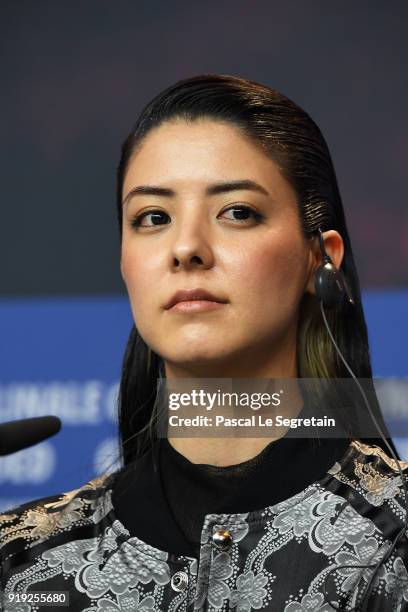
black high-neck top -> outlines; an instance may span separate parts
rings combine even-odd
[[[137,467],[128,468],[119,474],[113,490],[112,501],[116,515],[131,534],[158,548],[192,556],[199,556],[200,538],[205,515],[212,513],[242,513],[265,508],[288,498],[322,477],[345,453],[350,443],[349,439],[326,438],[322,439],[292,438],[284,437],[271,442],[255,457],[235,465],[220,467],[204,464],[194,464],[175,449],[167,439],[157,439],[150,450],[140,459]]]

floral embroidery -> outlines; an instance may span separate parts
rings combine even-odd
[[[124,593],[128,587],[134,587],[139,583],[146,584],[152,582],[162,586],[170,582],[170,571],[167,562],[147,555],[143,551],[143,546],[133,546],[125,541],[113,555],[109,557],[105,564],[100,567],[101,556],[97,555],[88,555],[86,559],[81,558],[81,567],[76,580],[82,584],[81,589],[93,598],[105,595],[109,590],[118,595]]]
[[[236,583],[237,589],[232,591],[230,600],[233,607],[236,607],[237,612],[250,612],[252,608],[259,609],[263,607],[263,600],[268,592],[263,588],[269,580],[262,572],[254,576],[253,570],[249,570],[249,571],[238,576]]]
[[[356,461],[355,462],[355,474],[359,477],[361,486],[368,492],[366,497],[369,502],[376,506],[380,506],[384,501],[386,499],[394,498],[396,495],[401,493],[400,488],[402,485],[401,476],[388,477],[384,476],[370,464],[362,464]]]
[[[95,491],[103,485],[109,476],[107,473],[94,479],[90,481],[80,488],[69,491],[62,494],[61,499],[52,502],[46,503],[42,506],[46,509],[54,509],[59,508],[66,505],[80,493],[88,491]]]
[[[73,501],[70,506],[57,513],[49,513],[44,510],[44,507],[35,507],[26,511],[16,525],[12,525],[4,530],[3,538],[5,542],[12,541],[19,538],[23,538],[27,540],[36,540],[36,543],[40,543],[46,540],[58,529],[66,529],[85,515],[80,510],[85,507],[85,502],[79,499]]]
[[[64,509],[57,513],[52,514],[46,513],[42,510],[28,511],[24,524],[25,527],[33,527],[30,533],[30,537],[38,539],[38,542],[41,542],[48,538],[58,527],[65,528],[81,518],[80,508],[81,510],[84,506],[84,502],[79,499],[74,499],[68,508]]]
[[[226,583],[225,580],[231,576],[233,570],[230,561],[229,555],[225,552],[222,552],[216,555],[211,566],[209,578],[208,600],[210,604],[217,608],[221,607],[224,599],[228,598],[231,590]]]
[[[20,515],[0,515],[0,526],[4,523],[11,523],[9,527],[2,529],[2,536],[5,543],[21,538],[29,541],[33,541],[31,545],[37,544],[46,540],[52,535],[62,530],[66,530],[86,517],[88,508],[92,510],[99,501],[103,506],[103,497],[93,500],[80,496],[88,491],[97,491],[109,476],[107,475],[95,479],[87,483],[83,487],[61,495],[57,500],[28,508]],[[17,523],[13,524],[16,519],[19,519]]]
[[[356,439],[352,441],[352,446],[360,452],[368,456],[372,456],[376,457],[380,459],[390,468],[395,472],[399,472],[398,467],[394,459],[390,458],[384,451],[381,447],[374,445],[368,445]],[[400,460],[399,463],[401,465],[401,469],[404,470],[408,468],[408,462],[406,461]]]
[[[316,550],[323,550],[327,555],[331,555],[337,552],[346,543],[353,545],[358,543],[366,536],[372,535],[376,530],[375,525],[368,519],[364,518],[357,513],[352,506],[346,506],[333,522],[329,517],[324,517],[318,524],[314,533],[317,547],[309,537],[310,546]],[[336,496],[338,504],[343,502],[343,499]]]
[[[312,511],[316,504],[316,496],[311,496],[300,503],[277,515],[272,524],[272,526],[278,529],[280,534],[284,534],[292,529],[295,536],[301,536],[310,530],[316,521],[316,517],[314,516]]]
[[[291,602],[285,607],[284,612],[332,612],[333,608],[330,604],[324,601],[324,597],[322,593],[318,593],[312,594],[308,593],[302,598],[301,602]]]
[[[115,475],[102,476],[81,488],[44,501],[39,500],[0,515],[0,565],[9,568],[0,575],[0,589],[6,593],[35,590],[70,591],[76,604],[70,609],[86,612],[177,612],[183,609],[246,612],[256,610],[294,612],[331,612],[331,605],[324,600],[323,587],[327,575],[334,569],[327,581],[327,596],[330,602],[339,602],[350,597],[355,601],[371,577],[372,568],[359,566],[373,565],[382,559],[392,541],[385,538],[382,528],[390,518],[390,512],[399,522],[404,503],[399,474],[395,474],[395,465],[379,448],[353,441],[344,457],[335,463],[323,478],[290,498],[260,511],[237,514],[207,514],[203,524],[199,558],[170,555],[132,536],[115,516],[111,497]],[[406,537],[377,572],[372,592],[374,604],[381,612],[401,611],[408,600],[408,573],[400,551],[407,551]],[[229,529],[233,542],[227,552],[214,548],[211,537],[216,529]],[[185,591],[175,591],[170,583],[173,575],[180,571],[186,572],[188,585]],[[31,607],[20,605],[4,612],[31,612]],[[364,495],[367,501],[354,494],[355,489]],[[387,504],[386,512],[382,515],[382,504]]]
[[[373,537],[365,539],[355,545],[355,554],[347,552],[341,552],[337,554],[335,560],[338,565],[358,566],[354,568],[352,567],[347,568],[345,567],[336,569],[339,575],[347,576],[342,585],[341,589],[346,592],[353,590],[358,580],[362,579],[368,582],[371,578],[373,568],[361,568],[360,565],[376,565],[379,560],[385,555],[386,551],[389,547],[388,543],[383,544],[379,549],[378,541]],[[373,583],[373,588],[379,585],[380,578],[384,578],[384,568],[382,567],[377,573]]]
[[[400,604],[402,600],[408,601],[408,575],[407,570],[401,558],[397,557],[394,562],[393,566],[394,572],[387,573],[385,577],[386,585],[386,591],[392,594],[396,604]]]

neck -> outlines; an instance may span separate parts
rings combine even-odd
[[[296,338],[289,335],[280,345],[279,350],[271,351],[270,345],[260,348],[246,350],[244,357],[235,358],[230,355],[221,359],[204,362],[197,360],[190,364],[170,363],[165,361],[165,377],[177,385],[178,379],[220,379],[224,378],[233,379],[248,379],[248,384],[256,385],[256,379],[292,379],[297,377]],[[203,463],[218,466],[225,466],[237,464],[253,458],[258,454],[271,442],[283,437],[289,428],[273,428],[270,436],[265,436],[268,430],[262,432],[262,436],[250,437],[252,428],[248,428],[248,437],[193,437],[177,437],[168,432],[169,443],[180,453],[193,463]],[[293,384],[283,410],[277,413],[287,417],[296,417],[300,412],[303,406],[303,399],[297,384]],[[216,414],[222,414],[222,406]],[[208,381],[202,386],[207,387]]]
[[[186,437],[168,436],[169,443],[181,454],[193,463],[202,464],[207,464],[217,466],[228,466],[237,464],[251,459],[260,453],[270,442],[274,442],[284,436],[290,427],[281,427],[272,429],[275,435],[266,437],[263,434],[262,437],[196,437],[192,438]],[[280,413],[286,418],[290,418],[297,417],[303,407],[303,402],[300,392],[298,402],[291,402],[289,407]],[[276,435],[277,428],[280,433]]]
[[[287,433],[288,428],[274,428],[269,437],[267,427],[261,437],[250,437],[252,428],[248,428],[248,437],[196,437],[192,438],[168,435],[169,443],[181,454],[193,463],[203,463],[222,467],[239,463],[251,459],[257,455],[271,442],[279,439]],[[296,356],[296,350],[284,354],[276,355],[274,360],[259,359],[259,354],[253,357],[248,355],[244,363],[232,363],[231,358],[223,368],[221,363],[217,365],[213,364],[199,370],[197,363],[192,367],[166,364],[166,378],[172,379],[175,384],[179,378],[229,378],[236,379],[243,378],[250,379],[249,383],[256,386],[256,379],[292,379],[297,377]],[[289,418],[298,416],[303,407],[303,399],[297,384],[295,382],[290,388],[290,395],[285,396],[286,401],[283,410],[277,413]],[[189,415],[189,408],[185,408],[183,416]],[[216,414],[222,414],[224,408],[220,407]]]

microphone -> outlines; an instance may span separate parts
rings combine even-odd
[[[0,424],[0,456],[9,455],[36,444],[54,435],[60,431],[61,427],[61,420],[55,416],[45,416],[41,417],[28,418],[16,421]]]

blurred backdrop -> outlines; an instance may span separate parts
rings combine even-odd
[[[70,2],[3,0],[0,7],[0,38],[2,77],[1,215],[0,352],[0,421],[54,413],[63,419],[63,432],[45,443],[0,460],[0,510],[32,498],[75,488],[102,471],[117,467],[117,430],[115,405],[121,362],[132,319],[119,267],[119,237],[115,212],[115,173],[121,145],[145,104],[157,93],[177,80],[201,73],[228,74],[252,79],[276,88],[302,106],[318,124],[327,141],[334,162],[361,283],[370,339],[374,376],[392,382],[386,403],[386,421],[393,424],[394,440],[404,459],[408,458],[408,436],[404,402],[408,372],[406,349],[408,342],[408,209],[406,201],[407,94],[407,3],[326,3],[314,0],[278,2],[269,1],[104,1]]]

